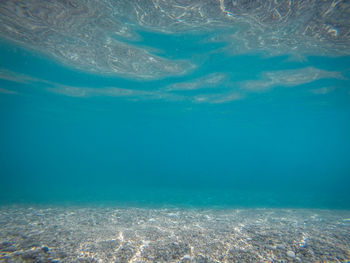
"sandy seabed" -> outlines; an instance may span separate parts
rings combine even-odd
[[[96,207],[40,207],[6,206],[0,208],[0,262],[350,262],[350,210],[260,209],[241,209],[237,210],[227,209],[163,209]]]

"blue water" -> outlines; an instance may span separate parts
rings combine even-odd
[[[70,7],[60,7],[65,17],[39,13],[33,16],[19,10],[32,7],[41,10],[40,1],[27,3],[4,1],[1,5],[0,50],[0,203],[23,203],[114,204],[130,206],[253,207],[297,207],[350,209],[350,51],[346,34],[350,29],[348,20],[337,22],[337,35],[318,37],[326,31],[306,33],[298,32],[298,25],[309,23],[305,17],[292,17],[290,22],[296,29],[292,31],[284,24],[273,32],[253,30],[236,38],[226,37],[238,32],[248,32],[247,26],[228,21],[235,13],[226,13],[220,25],[201,23],[194,19],[177,18],[178,27],[169,21],[142,23],[130,13],[114,14],[114,18],[131,28],[131,36],[112,35],[114,28],[102,27],[96,17],[85,17],[91,23],[82,29],[70,30],[71,19],[83,19],[84,15],[69,15]],[[108,59],[114,56],[123,60],[116,71]],[[27,23],[40,24],[47,30],[37,31]],[[346,16],[346,3],[337,5],[338,11]],[[118,48],[127,46],[131,51],[126,55],[118,52]],[[86,41],[82,33],[96,34]],[[16,6],[11,19],[6,11]],[[333,11],[327,13],[329,19],[337,16]],[[157,17],[158,12],[147,9],[143,12],[156,12],[150,17]],[[67,23],[61,33],[57,33],[62,23]],[[259,35],[266,42],[257,45]],[[288,44],[284,33],[292,35]],[[247,10],[254,13],[258,6]],[[272,38],[281,44],[271,44]]]

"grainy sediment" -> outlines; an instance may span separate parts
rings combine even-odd
[[[0,262],[318,262],[347,262],[350,258],[350,210],[343,210],[243,209],[239,210],[197,209],[156,209],[134,208],[94,207],[37,207],[9,206],[0,208]]]

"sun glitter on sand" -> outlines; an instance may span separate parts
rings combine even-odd
[[[173,262],[314,262],[318,261],[345,262],[350,258],[350,234],[349,211],[335,210],[246,209],[239,210],[189,209],[156,209],[134,208],[92,207],[23,207],[11,206],[1,208],[0,223],[0,262],[7,262]]]

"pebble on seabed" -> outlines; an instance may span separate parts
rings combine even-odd
[[[45,246],[41,248],[43,250],[41,251],[48,252],[49,250],[49,248]]]
[[[288,257],[295,258],[295,253],[294,252],[289,250],[290,251],[286,251],[288,252],[286,253]]]

